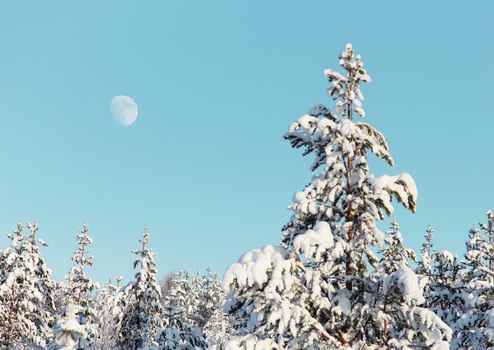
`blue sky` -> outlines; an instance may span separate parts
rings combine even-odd
[[[89,223],[95,265],[91,275],[102,282],[117,273],[130,279],[133,250],[145,225],[149,227],[151,242],[161,274],[180,267],[193,271],[205,269],[208,265],[221,272],[247,250],[280,241],[280,228],[291,215],[286,209],[294,192],[301,189],[310,180],[309,162],[281,139],[289,124],[318,103],[332,104],[325,94],[327,80],[321,75],[324,68],[337,68],[337,57],[346,42],[353,42],[374,82],[364,87],[366,120],[385,134],[396,162],[394,170],[377,161],[372,163],[374,174],[410,172],[419,187],[418,213],[413,215],[400,208],[395,212],[407,244],[418,249],[428,223],[436,227],[436,247],[461,254],[468,227],[484,219],[486,210],[494,207],[493,123],[491,110],[494,50],[492,16],[494,5],[489,1],[475,1],[475,5],[462,1],[355,1],[351,3],[328,1],[117,1],[4,1],[0,3],[0,172],[0,247],[9,244],[5,236],[19,221],[38,220],[41,236],[51,245],[43,253],[58,280],[68,271],[76,233],[85,219]],[[128,128],[117,125],[109,114],[111,97],[122,94],[134,97],[141,111],[136,123]]]

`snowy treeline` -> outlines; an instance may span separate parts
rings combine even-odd
[[[461,259],[449,252],[434,250],[432,227],[426,229],[420,254],[404,246],[399,224],[392,217],[394,200],[412,213],[416,210],[418,192],[413,178],[408,174],[375,176],[368,166],[368,155],[372,154],[392,166],[394,162],[384,136],[369,124],[354,120],[354,116],[365,117],[361,84],[371,82],[360,58],[349,43],[338,60],[343,73],[328,69],[323,72],[330,83],[328,94],[334,101],[334,108],[317,105],[290,126],[285,138],[295,148],[302,148],[305,155],[314,155],[309,184],[295,194],[289,208],[293,215],[283,228],[280,243],[247,252],[235,263],[228,267],[221,283],[217,274],[208,270],[205,275],[190,275],[184,271],[165,276],[160,282],[149,241],[149,234],[145,228],[135,253],[135,277],[127,285],[121,285],[121,276],[101,287],[87,276],[87,269],[94,265],[89,250],[92,241],[85,224],[77,235],[72,267],[63,282],[54,282],[39,250],[45,244],[37,235],[37,224],[20,225],[8,236],[12,244],[0,252],[0,349],[89,349],[93,350],[182,349],[245,350],[292,349],[334,350],[381,349],[494,349],[494,213],[488,211],[486,222],[473,227],[466,237],[466,253]],[[392,219],[390,227],[383,232],[377,225],[388,217]]]
[[[11,245],[0,252],[0,349],[42,349],[57,350],[88,349],[92,350],[167,349],[220,349],[229,335],[231,321],[223,311],[225,296],[218,274],[208,269],[205,275],[190,275],[183,270],[166,276],[159,282],[153,253],[149,246],[149,233],[144,229],[139,248],[133,251],[136,256],[133,266],[136,272],[133,280],[124,286],[120,285],[122,278],[117,275],[114,282],[110,281],[101,287],[87,276],[87,271],[93,264],[93,257],[88,253],[92,240],[88,234],[89,228],[85,223],[76,236],[77,247],[72,257],[73,265],[63,282],[54,282],[38,247],[47,245],[36,236],[38,228],[36,224],[27,224],[27,230],[20,224],[9,236]]]

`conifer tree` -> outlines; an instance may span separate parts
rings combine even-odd
[[[206,321],[203,327],[204,338],[208,346],[208,349],[215,350],[224,350],[224,345],[230,336],[231,330],[231,322],[228,316],[222,309],[226,299],[226,295],[219,279],[218,274],[209,269],[208,269],[205,277],[205,281],[203,289],[204,293],[202,308],[203,317]]]
[[[457,257],[448,251],[437,251],[432,253],[431,258],[431,271],[428,281],[427,289],[424,293],[427,307],[434,311],[442,320],[453,328],[455,324],[465,310],[464,305],[464,292],[465,288],[461,276],[461,269],[462,267],[458,261]]]
[[[207,304],[209,296],[207,291],[208,287],[208,281],[206,276],[196,273],[196,275],[191,277],[188,275],[187,282],[188,291],[185,296],[184,303],[186,311],[185,316],[190,322],[193,327],[203,328],[209,317],[209,308]]]
[[[433,240],[434,230],[433,229],[429,224],[424,235],[425,240],[421,247],[422,256],[420,261],[418,261],[416,273],[418,274],[419,278],[419,282],[425,293],[427,294],[429,289],[429,284],[431,276],[431,268],[432,270],[431,261],[433,252],[432,250],[433,244]]]
[[[190,279],[190,290],[184,301],[187,306],[187,315],[193,326],[203,329],[216,310],[221,310],[225,301],[225,294],[221,282],[217,273],[208,268],[205,275],[198,274]]]
[[[0,275],[0,347],[7,349],[22,344],[23,338],[30,335],[34,337],[36,332],[34,325],[27,315],[34,296],[34,287],[31,281],[26,274],[26,268],[24,260],[24,246],[23,242],[25,238],[22,233],[23,229],[23,224],[18,224],[16,229],[8,236],[11,241],[11,245],[2,252]]]
[[[38,227],[37,223],[27,223],[27,227],[29,232],[24,241],[25,245],[26,262],[30,269],[28,273],[33,282],[34,287],[41,297],[36,303],[36,308],[32,313],[32,319],[39,331],[39,341],[33,342],[37,345],[44,346],[51,333],[53,324],[53,315],[55,311],[54,296],[55,288],[55,283],[51,278],[51,272],[40,252],[39,246],[47,247],[47,245],[43,240],[37,238]]]
[[[345,73],[328,70],[324,73],[331,83],[327,93],[335,99],[336,110],[333,114],[326,106],[318,105],[292,125],[285,137],[294,148],[305,148],[304,154],[315,154],[315,159],[311,169],[315,174],[305,189],[295,194],[293,203],[289,207],[293,212],[292,218],[283,229],[282,247],[267,247],[247,253],[227,269],[224,282],[230,293],[227,309],[235,318],[236,335],[226,346],[231,349],[243,349],[263,346],[267,348],[316,349],[410,349],[414,348],[446,349],[451,335],[450,329],[431,311],[420,306],[424,302],[416,274],[407,266],[376,280],[387,281],[381,288],[370,273],[379,260],[373,250],[383,243],[384,235],[378,228],[376,223],[392,213],[394,209],[390,200],[395,199],[408,210],[415,212],[417,193],[414,181],[409,174],[375,177],[369,170],[367,156],[369,152],[393,166],[393,161],[383,135],[369,124],[353,121],[354,115],[364,116],[360,83],[371,82],[359,55],[355,55],[352,45],[348,44],[340,57],[339,62]],[[400,304],[390,311],[380,291],[391,295],[392,301]],[[406,314],[393,324],[389,324],[393,315],[406,310]]]
[[[151,249],[147,247],[149,240],[149,235],[146,227],[140,240],[141,248],[133,251],[137,257],[133,265],[134,269],[139,268],[135,276],[135,280],[126,288],[125,300],[118,342],[118,349],[124,350],[131,349],[140,349],[145,350],[158,348],[157,337],[162,325],[162,307],[160,303],[161,291],[157,281],[157,272],[154,260],[154,254]]]
[[[371,342],[381,348],[398,349],[415,349],[420,342],[424,346],[439,347],[447,347],[447,343],[435,338],[434,331],[427,335],[422,334],[423,326],[430,327],[433,322],[440,330],[443,326],[446,330],[446,325],[439,321],[436,316],[423,306],[427,306],[418,281],[418,276],[410,269],[410,262],[416,262],[416,256],[413,250],[405,248],[397,222],[394,219],[387,234],[384,247],[380,250],[381,256],[380,263],[370,277],[371,283],[367,283],[367,292],[372,295],[366,307],[370,308],[365,313],[369,319],[374,318],[383,327],[383,334]],[[424,322],[428,317],[433,319]]]
[[[96,339],[97,335],[95,325],[96,310],[94,308],[94,295],[97,288],[98,287],[86,273],[86,268],[93,266],[93,257],[89,255],[88,247],[92,243],[92,239],[88,235],[89,227],[85,222],[77,235],[76,239],[78,246],[74,251],[72,258],[73,264],[71,269],[66,277],[68,284],[68,303],[73,305],[77,311],[78,323],[85,328],[85,337],[78,338],[78,345],[77,349],[87,349],[91,348]]]
[[[494,221],[494,215],[491,211],[487,211],[487,224],[480,224],[480,230],[474,227],[470,230],[468,240],[466,244],[466,252],[464,260],[462,262],[463,267],[459,272],[463,289],[463,293],[459,294],[463,297],[464,308],[461,312],[461,316],[453,326],[454,334],[453,348],[470,350],[477,349],[494,349],[494,272],[491,268],[491,264],[494,251],[494,245],[492,240]]]
[[[229,318],[221,308],[213,309],[213,312],[208,321],[205,325],[203,331],[205,341],[208,349],[213,350],[224,350],[226,342],[230,338],[231,334],[231,322]]]
[[[422,258],[418,263],[416,272],[419,277],[419,284],[423,290],[425,301],[425,306],[431,310],[436,314],[447,324],[453,329],[453,348],[456,341],[456,337],[454,331],[456,323],[465,309],[464,304],[464,294],[465,288],[461,276],[462,266],[455,255],[448,251],[437,251],[432,249],[434,231],[429,224],[424,236],[425,240],[421,248]]]
[[[76,350],[80,348],[81,339],[85,339],[87,337],[84,326],[79,323],[80,319],[80,307],[69,303],[66,305],[64,313],[60,317],[55,326],[53,339],[52,343],[48,346],[48,350]]]
[[[184,271],[178,271],[175,276],[168,294],[165,298],[164,313],[164,318],[165,322],[164,327],[160,333],[159,340],[161,348],[165,350],[185,350],[202,349],[207,347],[200,328],[194,325],[194,321],[190,317],[187,311],[190,306],[190,300],[189,296],[191,291],[189,275]]]
[[[101,289],[96,298],[96,306],[97,312],[96,316],[97,324],[96,323],[98,337],[94,344],[93,349],[96,350],[105,350],[117,348],[118,336],[120,332],[121,312],[122,312],[120,302],[122,295],[119,291],[119,284],[122,278],[122,277],[118,275],[115,277],[117,285],[113,285],[111,280]]]
[[[405,266],[409,267],[409,260],[416,262],[417,258],[415,253],[412,249],[408,249],[403,246],[403,239],[397,221],[393,220],[385,238],[385,247],[379,251],[382,257],[380,262],[380,266],[385,274],[390,274]]]
[[[51,332],[53,306],[53,283],[51,279],[51,273],[44,261],[39,250],[38,244],[45,245],[43,241],[36,238],[36,233],[38,229],[36,224],[28,224],[29,235],[22,234],[25,226],[18,224],[16,229],[8,236],[11,241],[11,245],[0,253],[0,348],[23,349],[36,349],[44,347]]]

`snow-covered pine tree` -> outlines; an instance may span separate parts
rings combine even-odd
[[[425,299],[425,306],[431,310],[436,314],[447,324],[452,327],[460,316],[463,309],[463,285],[459,274],[461,267],[456,256],[447,250],[439,251],[433,250],[433,238],[435,231],[429,224],[424,235],[425,239],[421,247],[422,256],[417,265],[416,272],[419,278],[419,284],[423,290],[423,294]]]
[[[409,260],[416,262],[417,258],[415,253],[412,249],[408,249],[403,246],[403,239],[397,221],[393,220],[385,238],[385,245],[379,252],[382,257],[379,266],[384,274],[390,274],[398,270],[402,267],[405,266],[409,267]]]
[[[38,231],[37,223],[27,223],[29,233],[24,241],[25,245],[26,260],[32,269],[30,272],[34,286],[42,297],[37,305],[37,309],[32,314],[33,320],[40,331],[39,337],[43,339],[38,342],[38,344],[44,345],[51,334],[51,328],[54,322],[53,317],[55,310],[54,295],[55,297],[56,284],[51,278],[51,272],[40,252],[39,246],[47,247],[47,245],[42,239],[38,239],[36,235]]]
[[[70,292],[69,287],[66,280],[62,279],[64,280],[55,282],[54,295],[54,299],[55,311],[53,315],[54,322],[61,319],[65,314],[67,305],[69,304],[70,298]]]
[[[461,266],[458,261],[457,257],[448,251],[436,251],[431,254],[431,268],[426,291],[424,293],[427,307],[436,313],[444,322],[453,327],[464,311],[464,285],[460,274]]]
[[[165,300],[165,298],[168,294],[172,287],[175,273],[174,272],[170,272],[165,275],[164,275],[160,281],[160,285],[162,298],[162,303],[164,306]]]
[[[418,262],[416,272],[419,277],[419,282],[425,293],[427,295],[429,288],[429,283],[431,275],[431,268],[432,270],[431,262],[433,242],[433,238],[434,232],[433,228],[429,225],[426,230],[424,237],[425,239],[421,247],[422,258]]]
[[[205,275],[198,274],[190,279],[190,291],[186,297],[185,303],[187,306],[187,317],[192,321],[192,325],[202,329],[206,324],[216,310],[222,310],[225,299],[225,292],[222,286],[222,284],[217,273],[208,268]]]
[[[73,264],[71,269],[66,277],[68,284],[68,290],[67,303],[72,304],[77,311],[78,323],[85,328],[85,336],[78,339],[77,349],[90,349],[96,340],[97,334],[95,326],[95,322],[96,311],[94,307],[94,299],[95,293],[98,287],[86,273],[86,268],[93,266],[93,257],[89,255],[88,247],[92,243],[92,239],[88,235],[89,227],[85,222],[81,229],[76,235],[76,239],[78,246],[74,251],[72,258]]]
[[[186,307],[185,317],[189,320],[192,326],[202,329],[207,321],[209,315],[207,285],[208,282],[206,276],[198,273],[193,276],[188,278],[188,291],[185,296],[184,304]]]
[[[0,348],[11,349],[40,349],[44,347],[51,332],[53,305],[53,284],[50,271],[46,266],[39,250],[38,244],[45,245],[43,241],[36,238],[37,224],[28,224],[30,235],[23,235],[24,225],[18,224],[16,229],[8,236],[11,241],[11,245],[0,253]]]
[[[53,340],[47,349],[50,350],[76,350],[80,348],[81,339],[87,338],[85,327],[79,323],[80,317],[80,307],[69,303],[65,307],[63,314],[59,318],[55,326]]]
[[[447,348],[447,343],[435,338],[439,335],[432,332],[424,337],[421,333],[425,323],[429,328],[434,321],[439,329],[446,328],[431,311],[424,308],[426,304],[418,280],[418,276],[411,270],[409,262],[416,262],[416,256],[413,250],[405,248],[397,222],[394,219],[387,234],[384,247],[380,250],[381,260],[375,270],[370,276],[371,283],[367,283],[366,291],[370,296],[365,306],[369,309],[364,313],[370,316],[373,315],[380,322],[384,329],[381,339],[376,339],[371,342],[380,348],[397,349],[415,349],[417,345],[417,338],[427,346]],[[432,316],[432,320],[427,319]]]
[[[161,349],[168,350],[185,350],[204,349],[206,345],[201,329],[193,325],[194,321],[190,319],[187,311],[190,306],[189,302],[190,286],[190,280],[188,274],[183,271],[178,271],[175,276],[168,294],[165,298],[164,313],[164,326],[159,335],[159,341]]]
[[[425,301],[425,306],[431,310],[436,314],[447,324],[453,328],[462,313],[464,309],[464,285],[460,275],[461,267],[456,256],[448,251],[436,251],[432,249],[434,232],[433,228],[429,225],[424,235],[425,240],[421,247],[422,257],[417,266],[416,272],[419,278],[419,284],[423,290]]]
[[[324,328],[311,314],[310,291],[304,286],[300,270],[311,273],[302,263],[289,256],[288,252],[281,247],[266,246],[261,249],[247,252],[240,258],[238,263],[230,265],[225,273],[223,282],[225,289],[229,289],[225,310],[232,316],[232,337],[225,345],[225,349],[229,350],[246,349],[309,349],[318,342],[325,344],[320,338],[319,333],[326,337],[331,337]],[[317,228],[318,232],[312,235],[321,238],[319,246],[323,247],[330,247],[333,243],[332,237],[324,237],[323,230],[330,227],[325,224],[319,224]],[[320,280],[314,282],[314,288],[320,288]]]
[[[235,318],[236,336],[227,345],[227,349],[269,349],[280,348],[303,349],[381,349],[385,347],[393,349],[410,349],[414,348],[447,349],[451,330],[429,310],[419,307],[423,300],[416,275],[410,268],[404,267],[388,276],[387,288],[392,289],[400,310],[407,310],[404,324],[386,324],[386,302],[382,300],[369,273],[379,260],[372,250],[382,244],[384,236],[375,223],[393,212],[392,197],[408,209],[415,212],[417,193],[414,181],[409,174],[376,177],[368,170],[367,153],[371,153],[392,165],[393,161],[383,135],[367,123],[353,121],[354,114],[364,116],[360,83],[370,81],[359,55],[355,55],[352,45],[348,44],[340,57],[340,65],[345,71],[344,75],[328,69],[324,73],[331,83],[327,93],[335,99],[336,113],[321,105],[314,107],[310,112],[291,125],[285,137],[296,148],[305,147],[305,155],[313,153],[315,158],[311,171],[319,170],[304,190],[296,193],[292,205],[293,216],[283,230],[282,247],[267,247],[244,254],[238,263],[230,266],[225,274],[225,286],[231,290],[227,308]]]
[[[23,242],[25,238],[22,233],[23,229],[23,224],[18,224],[16,229],[8,236],[11,241],[10,246],[2,251],[2,258],[0,262],[0,348],[8,349],[17,346],[22,345],[25,337],[30,338],[34,338],[37,332],[33,323],[29,317],[29,312],[32,298],[35,297],[32,281],[26,275],[26,268],[24,258],[24,246]]]
[[[125,305],[123,312],[117,348],[121,350],[135,349],[144,350],[158,349],[157,337],[162,325],[162,307],[160,303],[161,291],[157,281],[157,273],[153,251],[147,247],[149,240],[149,235],[146,227],[140,240],[141,247],[133,252],[137,257],[133,264],[134,269],[139,268],[135,276],[135,280],[126,288]]]
[[[53,290],[54,282],[51,278],[51,271],[48,267],[40,251],[40,246],[44,247],[48,247],[48,244],[43,239],[37,238],[38,227],[37,223],[26,223],[29,230],[26,242],[26,249],[35,268],[34,267],[35,276],[40,280],[39,285],[40,290],[47,298],[48,307],[50,311],[54,307],[53,300]]]
[[[203,327],[203,331],[204,337],[209,349],[214,350],[224,350],[224,345],[230,336],[231,328],[231,322],[228,316],[222,309],[226,299],[226,295],[217,273],[208,268],[203,286],[204,294],[201,311],[203,315],[203,319],[206,321]]]
[[[98,292],[96,299],[96,307],[97,311],[96,318],[96,326],[98,336],[93,346],[93,350],[111,350],[117,348],[117,343],[120,330],[121,314],[120,299],[122,295],[119,290],[119,284],[122,278],[122,277],[118,275],[115,277],[116,285],[112,284],[111,280]]]
[[[227,314],[223,311],[222,307],[214,310],[208,321],[205,325],[203,329],[204,338],[207,345],[207,349],[212,350],[224,350],[226,342],[230,338],[231,334],[231,322]]]
[[[494,221],[494,215],[491,211],[487,211],[487,224],[480,224],[480,230],[474,227],[470,230],[468,239],[466,245],[466,252],[464,260],[462,262],[463,267],[459,272],[463,288],[464,308],[461,312],[461,316],[453,326],[454,334],[453,348],[469,350],[478,349],[494,349],[494,271],[491,270],[491,262],[494,255],[494,245],[492,240]]]

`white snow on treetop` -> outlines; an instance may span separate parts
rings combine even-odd
[[[279,283],[283,284],[281,277],[284,271],[289,271],[293,262],[285,259],[285,250],[278,246],[267,245],[261,249],[252,250],[246,253],[240,258],[238,263],[230,265],[226,271],[224,277],[224,285],[225,289],[230,289],[231,284],[235,281],[242,286],[252,286],[253,284],[262,285],[270,280],[269,284],[275,284]],[[270,278],[268,274],[272,274]]]

